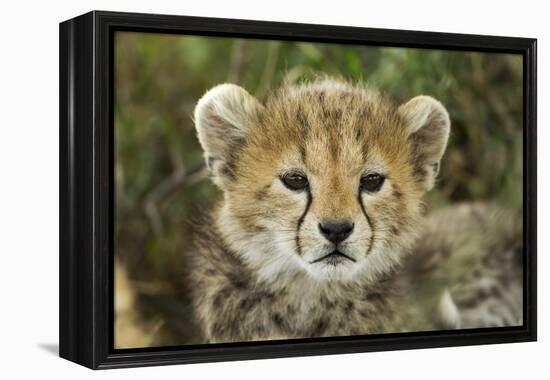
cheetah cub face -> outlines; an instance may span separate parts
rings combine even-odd
[[[449,115],[440,103],[431,97],[419,96],[398,107],[373,90],[337,81],[325,80],[308,84],[285,87],[273,93],[263,104],[240,87],[229,84],[220,85],[207,92],[195,108],[195,120],[199,139],[214,180],[224,193],[224,199],[217,215],[217,225],[228,247],[238,253],[263,281],[281,282],[285,278],[300,276],[322,282],[341,282],[345,283],[371,281],[392,268],[413,241],[421,214],[423,194],[431,188],[447,143],[450,127]]]

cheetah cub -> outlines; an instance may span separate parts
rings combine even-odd
[[[195,250],[190,257],[194,308],[206,339],[211,342],[222,342],[355,335],[393,331],[396,290],[396,269],[414,242],[421,224],[424,194],[432,188],[450,131],[449,114],[441,103],[429,96],[418,96],[397,107],[377,92],[363,86],[327,79],[311,83],[284,87],[270,95],[263,105],[238,85],[224,84],[212,88],[199,100],[194,116],[199,139],[214,181],[223,192],[223,199],[197,229]]]

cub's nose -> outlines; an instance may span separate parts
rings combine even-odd
[[[319,223],[318,227],[323,236],[328,240],[336,244],[345,240],[352,232],[354,227],[354,223],[344,222],[328,222],[326,223]]]

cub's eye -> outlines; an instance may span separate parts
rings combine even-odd
[[[369,192],[376,192],[380,190],[385,179],[382,175],[374,173],[375,174],[369,174],[361,178],[361,185],[360,183],[361,190]]]
[[[306,189],[308,185],[308,181],[306,177],[299,173],[288,173],[281,176],[281,180],[286,187],[292,190],[296,191],[300,191]]]

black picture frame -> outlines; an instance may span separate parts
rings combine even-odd
[[[534,341],[537,335],[536,273],[536,39],[394,30],[194,17],[93,11],[60,24],[60,281],[60,356],[93,369],[314,355],[468,345]],[[256,342],[115,350],[113,343],[113,215],[113,158],[113,69],[114,35],[115,31],[132,31],[304,41],[491,52],[515,53],[523,55],[523,78],[524,174],[523,181],[524,213],[524,288],[524,325],[517,327],[494,328],[416,333],[401,333],[355,337],[319,338],[284,341]]]

